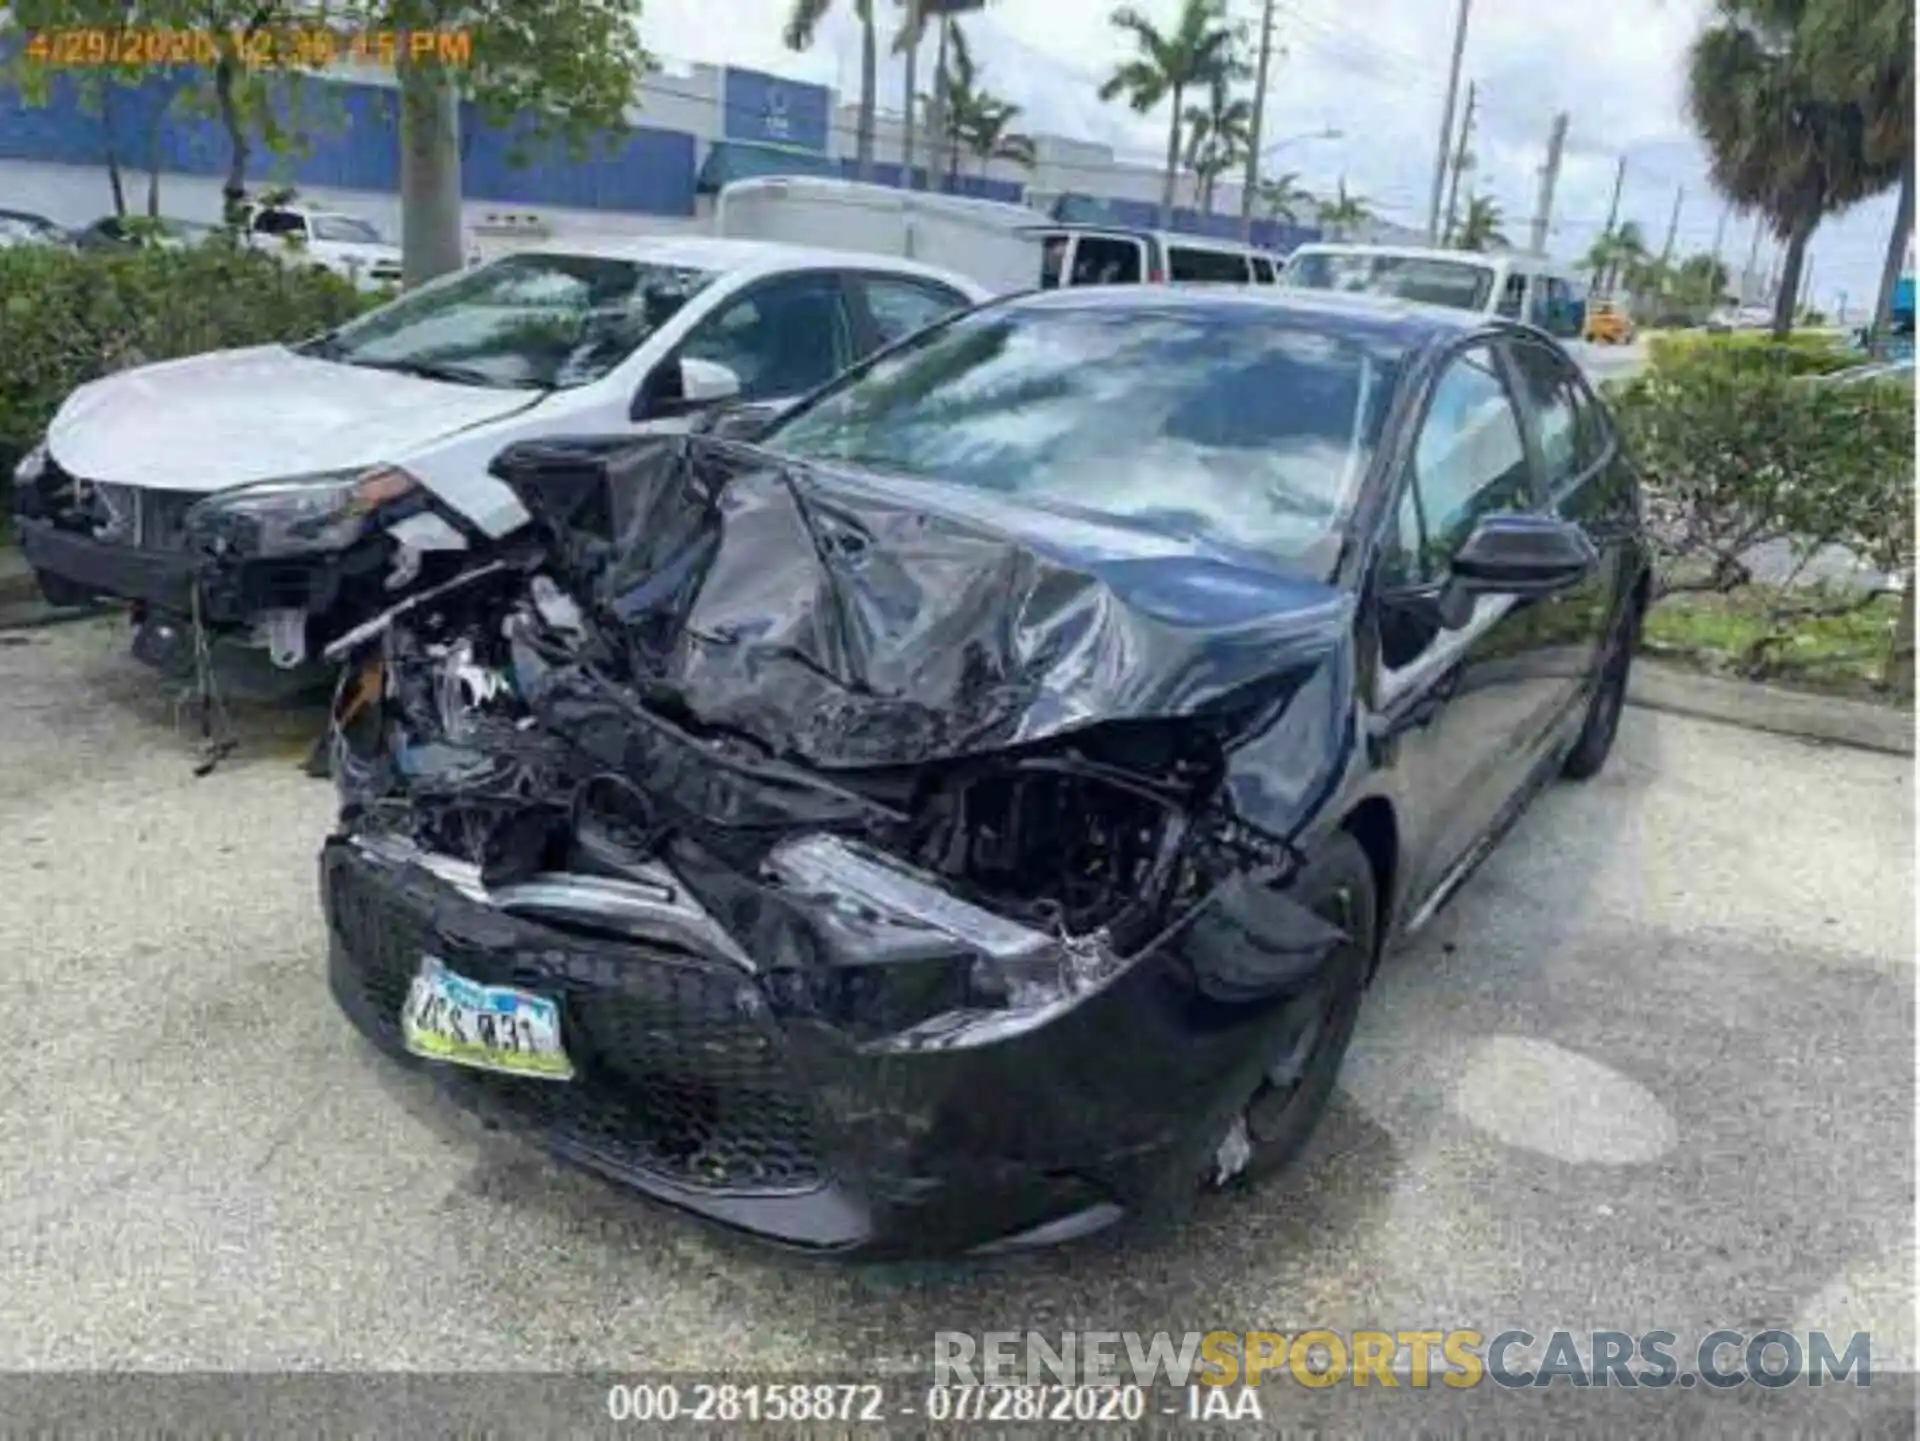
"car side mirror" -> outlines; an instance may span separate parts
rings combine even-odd
[[[636,396],[630,417],[637,421],[665,419],[694,414],[738,399],[742,384],[737,373],[725,365],[690,357],[669,358],[655,369]]]
[[[1558,518],[1516,513],[1493,513],[1481,518],[1452,557],[1441,604],[1442,623],[1457,629],[1471,612],[1471,600],[1481,595],[1507,595],[1530,598],[1559,594],[1582,583],[1597,570],[1601,558],[1581,526]]]

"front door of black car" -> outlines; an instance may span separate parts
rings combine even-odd
[[[1559,352],[1535,341],[1516,338],[1509,346],[1518,387],[1535,442],[1550,511],[1582,525],[1603,563],[1577,588],[1536,602],[1534,664],[1550,688],[1556,712],[1563,714],[1584,701],[1595,676],[1607,622],[1614,612],[1623,546],[1634,525],[1633,480],[1600,406],[1575,366]]]
[[[1416,906],[1466,856],[1513,800],[1533,762],[1553,696],[1534,663],[1533,607],[1510,596],[1481,596],[1464,626],[1443,628],[1434,609],[1452,554],[1484,515],[1538,509],[1536,478],[1505,370],[1491,346],[1477,345],[1451,359],[1433,386],[1383,543],[1378,568],[1380,645],[1375,697],[1384,761],[1393,770],[1401,800],[1403,851],[1410,863],[1406,895]]]

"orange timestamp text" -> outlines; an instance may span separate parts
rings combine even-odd
[[[221,31],[204,28],[131,27],[127,28],[73,27],[33,30],[24,49],[29,61],[50,68],[212,66],[228,55],[247,68],[323,68],[344,62],[393,66],[403,62],[460,66],[471,64],[473,51],[471,32],[456,30],[393,30],[341,31],[319,27]]]

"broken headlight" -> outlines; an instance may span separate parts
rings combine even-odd
[[[938,883],[880,852],[830,835],[814,834],[781,843],[767,857],[766,868],[781,887],[810,899],[846,962],[873,965],[972,954],[968,990],[979,1002],[1020,1011],[1054,1004],[1094,986],[1122,965],[1101,934],[1066,939],[999,916],[953,894]]]
[[[45,472],[49,456],[47,442],[43,439],[22,456],[16,465],[13,474],[13,481],[16,487],[28,487],[38,482]]]
[[[412,491],[418,483],[406,471],[386,466],[256,483],[222,492],[193,506],[185,520],[188,542],[215,555],[269,556],[344,549],[362,536],[370,516],[380,507]]]

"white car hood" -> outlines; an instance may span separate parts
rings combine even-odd
[[[209,494],[245,483],[404,461],[410,452],[461,431],[539,404],[541,393],[458,385],[301,356],[280,345],[203,354],[126,371],[83,385],[66,400],[50,426],[46,443],[53,460],[70,473],[87,480]]]

